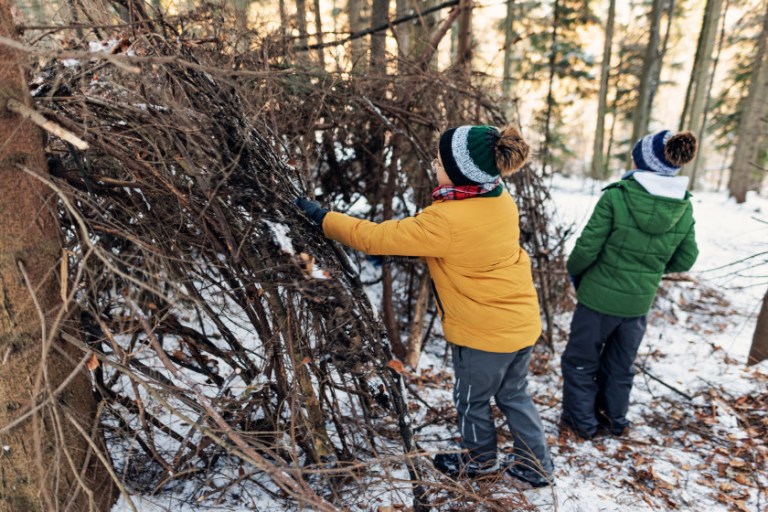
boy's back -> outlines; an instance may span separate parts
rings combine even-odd
[[[694,235],[693,207],[684,186],[679,198],[658,194],[665,191],[654,187],[658,185],[639,174],[607,186],[594,213],[569,258],[567,266],[570,274],[582,276],[577,293],[580,302],[598,312],[619,316],[640,316],[648,313],[663,273],[687,271],[694,263],[698,253]],[[664,177],[659,179],[668,181],[677,180],[688,181],[683,178]]]

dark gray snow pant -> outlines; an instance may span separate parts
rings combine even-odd
[[[592,437],[601,422],[613,433],[618,435],[629,424],[626,418],[634,374],[632,366],[646,329],[646,317],[620,317],[600,313],[578,303],[572,320],[569,340],[561,359],[561,366],[564,380],[563,389],[562,420],[584,437]]]
[[[454,399],[457,409],[463,448],[468,450],[470,459],[480,464],[491,463],[497,458],[497,442],[496,427],[491,413],[490,400],[494,396],[497,405],[506,417],[510,431],[513,435],[515,462],[528,466],[532,471],[543,471],[550,476],[553,467],[539,414],[527,390],[527,373],[532,351],[532,346],[513,353],[493,353],[451,344],[455,376]]]

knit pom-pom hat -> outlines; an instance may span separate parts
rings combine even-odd
[[[477,185],[494,182],[500,179],[501,174],[496,162],[495,149],[501,135],[497,128],[484,125],[476,126],[466,125],[447,130],[441,135],[439,143],[439,151],[442,165],[451,181],[455,186]]]
[[[697,147],[696,137],[691,132],[684,132],[674,135],[668,129],[646,136],[637,141],[632,150],[632,157],[638,169],[653,172],[665,176],[674,176],[680,171],[681,167],[692,160],[695,155]]]

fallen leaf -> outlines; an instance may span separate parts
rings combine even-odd
[[[390,368],[396,372],[396,373],[401,374],[401,375],[405,373],[405,369],[402,362],[399,361],[395,359],[392,359],[386,363],[386,366]]]
[[[88,370],[93,371],[97,368],[99,367],[100,363],[98,359],[95,354],[92,353],[89,358],[86,364]]]

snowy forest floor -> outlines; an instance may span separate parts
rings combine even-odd
[[[628,435],[620,438],[602,436],[586,442],[558,429],[562,386],[560,360],[568,335],[570,312],[556,318],[555,354],[539,351],[532,366],[529,389],[541,412],[555,464],[556,487],[530,490],[506,477],[458,483],[474,496],[465,502],[449,501],[437,507],[441,510],[483,509],[483,497],[507,503],[506,510],[620,511],[672,510],[711,511],[768,511],[768,361],[748,369],[745,364],[759,308],[768,280],[768,258],[764,254],[768,237],[768,199],[753,197],[740,207],[726,199],[725,193],[696,193],[693,198],[700,257],[693,270],[680,279],[664,280],[649,318],[648,329],[637,360],[639,368],[631,398],[629,417],[633,425]],[[451,392],[453,377],[444,341],[437,326],[416,371],[405,374],[418,447],[430,453],[458,448]],[[240,499],[215,503],[190,499],[181,488],[174,496],[134,497],[138,511],[281,510],[275,501],[251,488],[247,503]],[[557,178],[551,186],[558,222],[574,225],[575,233],[580,232],[600,194],[601,183]],[[410,484],[404,471],[396,471],[348,501],[352,510],[386,512],[409,509]],[[511,437],[497,410],[501,450],[511,449]],[[112,512],[130,510],[125,499],[121,499]],[[376,479],[377,468],[360,477]]]
[[[560,432],[559,421],[562,382],[559,359],[565,347],[571,314],[558,317],[554,358],[541,353],[533,365],[529,388],[541,412],[556,467],[554,488],[522,491],[531,509],[572,511],[727,510],[759,511],[768,509],[768,472],[768,364],[747,368],[745,363],[768,276],[768,258],[763,256],[730,265],[765,250],[768,237],[768,201],[753,196],[746,205],[738,206],[722,194],[698,193],[694,195],[697,238],[701,256],[685,280],[664,280],[649,319],[649,326],[636,363],[643,369],[635,378],[629,415],[633,425],[628,436],[620,438],[602,436],[590,441],[577,440],[569,431]],[[413,379],[425,391],[420,395],[434,407],[450,410],[452,378],[443,343],[434,341],[429,346]],[[600,183],[557,179],[551,190],[561,222],[574,223],[579,233],[600,193]],[[445,422],[421,431],[420,445],[443,449],[457,446],[445,438],[446,431],[456,433],[448,417]],[[483,489],[483,493],[504,494],[512,484],[507,478]],[[499,414],[500,433],[507,431]]]

